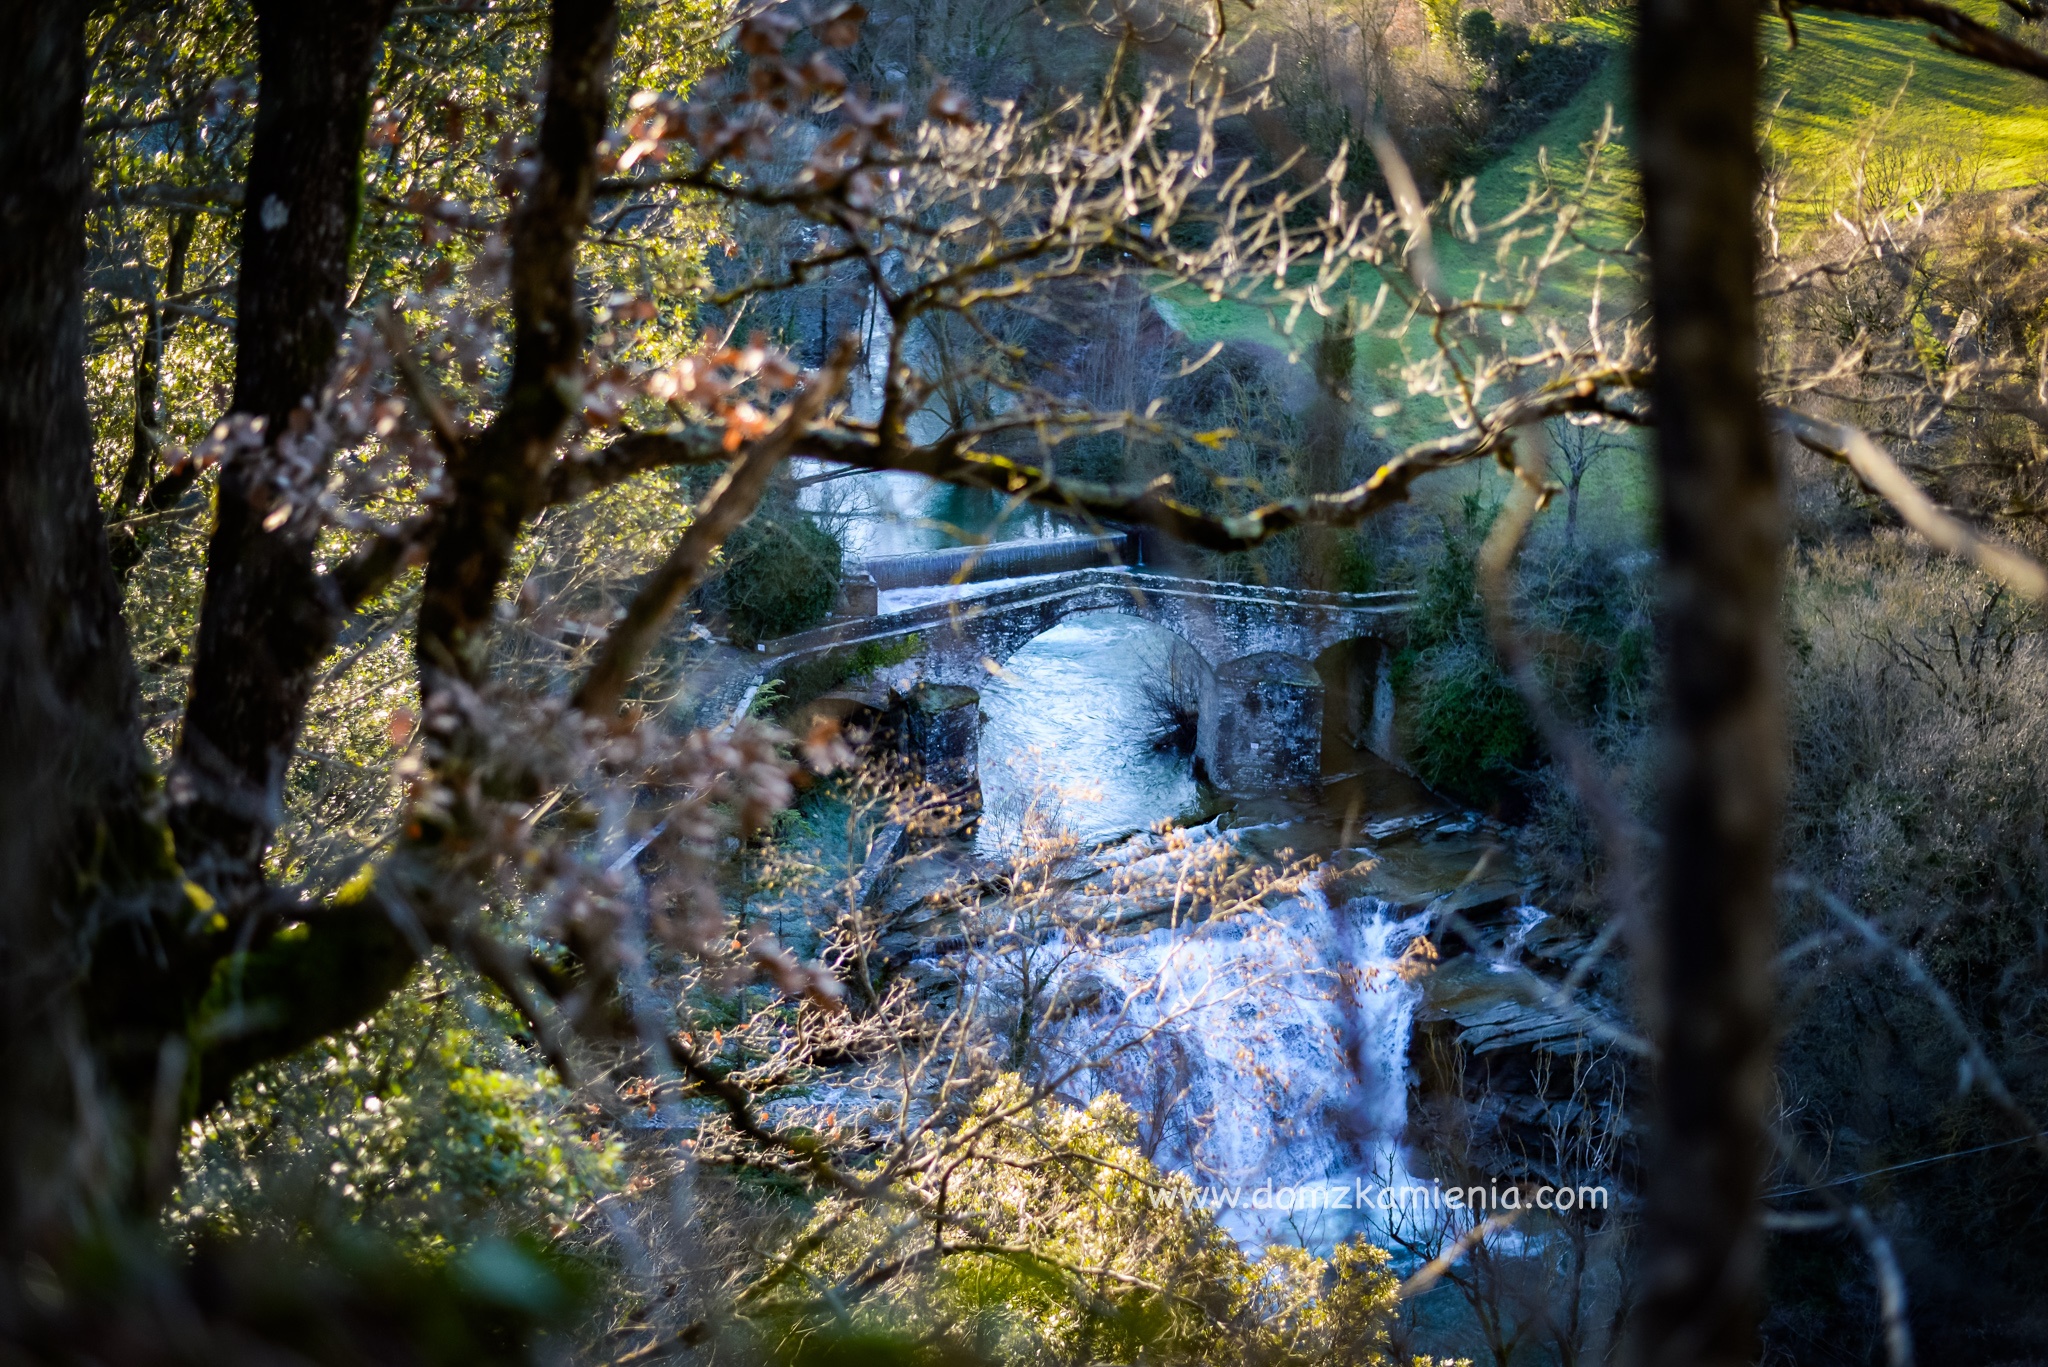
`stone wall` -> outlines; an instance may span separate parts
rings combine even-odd
[[[1315,668],[1290,654],[1271,652],[1243,657],[1217,669],[1202,701],[1196,752],[1215,787],[1229,793],[1265,793],[1313,787],[1321,776],[1325,688]]]

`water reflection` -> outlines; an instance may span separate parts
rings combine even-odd
[[[836,473],[842,468],[820,461],[804,460],[791,462],[792,473],[800,482],[798,504],[836,532],[850,560],[975,544],[1074,535],[1078,531],[1069,520],[1032,505],[1015,505],[991,492],[939,483],[919,475],[891,472]]]

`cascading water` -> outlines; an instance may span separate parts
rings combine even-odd
[[[1153,747],[1153,706],[1145,693],[1146,680],[1171,677],[1176,652],[1188,653],[1169,633],[1128,616],[1093,614],[1064,622],[1017,652],[982,691],[986,719],[979,746],[985,808],[977,844],[988,855],[1017,843],[1028,820],[1064,827],[1091,846],[1191,812],[1201,798],[1188,756]]]
[[[792,461],[792,472],[799,481],[798,506],[832,527],[849,559],[895,555],[977,542],[1043,538],[1073,534],[1073,524],[1043,509],[901,472],[852,470],[819,460]],[[850,415],[858,421],[874,421],[883,409],[894,331],[888,311],[872,291],[855,322],[863,346],[860,360],[848,378],[846,393]],[[927,404],[908,415],[907,434],[915,443],[937,441],[950,429],[941,410]],[[914,336],[906,358],[931,374],[947,369],[939,358],[928,356]],[[842,328],[849,320],[834,316],[830,325]]]
[[[1067,1014],[1040,1044],[1047,1067],[1074,1101],[1114,1089],[1132,1103],[1156,1162],[1188,1173],[1225,1228],[1248,1246],[1291,1241],[1321,1249],[1365,1225],[1354,1208],[1300,1209],[1302,1191],[1407,1181],[1400,1150],[1408,1087],[1407,1054],[1419,989],[1400,975],[1398,961],[1421,926],[1367,897],[1332,906],[1313,882],[1289,898],[1230,918],[1040,948],[1044,977],[1089,1007]],[[1178,644],[1167,634],[1126,617],[1092,616],[1069,621],[1014,655],[998,679],[984,689],[982,854],[997,854],[1035,820],[1063,825],[1089,845],[1187,813],[1200,796],[1187,758],[1149,745],[1155,714],[1144,685],[1162,676]],[[1206,827],[1200,839],[1233,839]]]
[[[1408,1086],[1407,1048],[1419,991],[1399,975],[1398,959],[1419,928],[1419,920],[1397,920],[1371,898],[1333,908],[1310,886],[1264,914],[1241,914],[1226,921],[1106,940],[1096,951],[1063,959],[1068,980],[1089,974],[1095,1011],[1066,1021],[1048,1052],[1055,1069],[1063,1059],[1085,1064],[1068,1089],[1079,1099],[1114,1090],[1135,1106],[1156,1162],[1191,1175],[1200,1198],[1232,1235],[1250,1246],[1289,1241],[1320,1249],[1365,1226],[1352,1193],[1375,1182],[1406,1180],[1400,1149]]]
[[[1490,961],[1490,971],[1499,974],[1513,973],[1520,968],[1520,956],[1530,933],[1540,923],[1549,918],[1549,913],[1533,905],[1523,905],[1513,909],[1514,922],[1507,934],[1499,954]]]

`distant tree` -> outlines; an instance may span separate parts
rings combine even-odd
[[[1548,428],[1550,442],[1564,470],[1566,500],[1565,534],[1567,545],[1575,542],[1583,482],[1592,467],[1621,445],[1620,434],[1596,416],[1580,421],[1563,420],[1552,422]]]

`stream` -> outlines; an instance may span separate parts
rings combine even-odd
[[[1408,1048],[1421,989],[1397,970],[1403,952],[1425,927],[1426,915],[1401,916],[1375,896],[1331,896],[1314,880],[1262,914],[1112,937],[1078,954],[1068,944],[1045,947],[1064,981],[1084,982],[1096,1009],[1069,1017],[1049,1046],[1053,1066],[1079,1067],[1066,1092],[1077,1103],[1114,1089],[1133,1105],[1155,1162],[1188,1174],[1225,1229],[1249,1247],[1288,1241],[1320,1250],[1365,1227],[1353,1201],[1334,1202],[1328,1192],[1411,1181],[1402,1144],[1410,1079]],[[1071,619],[1018,651],[983,691],[982,776],[984,811],[978,854],[993,856],[1035,820],[1065,826],[1088,847],[1119,839],[1164,820],[1198,821],[1208,800],[1187,755],[1151,745],[1158,718],[1147,690],[1189,649],[1168,632],[1128,617],[1099,614]],[[1260,853],[1284,842],[1299,852],[1337,856],[1362,849],[1360,824],[1385,819],[1389,805],[1412,821],[1420,790],[1386,769],[1378,783],[1331,784],[1321,802],[1238,804],[1212,839],[1257,837]]]
[[[981,687],[981,819],[959,867],[995,868],[1036,829],[1060,828],[1108,862],[1158,848],[1152,828],[1165,821],[1267,861],[1283,850],[1324,860],[1324,871],[1293,894],[1227,919],[1144,928],[1042,945],[1032,975],[1093,1005],[1061,1014],[1038,1041],[1037,1067],[1060,1076],[1059,1095],[1077,1105],[1114,1090],[1137,1112],[1143,1148],[1161,1167],[1188,1174],[1198,1198],[1247,1249],[1282,1241],[1321,1251],[1385,1218],[1357,1209],[1360,1189],[1423,1184],[1411,1174],[1428,1166],[1409,1146],[1410,1055],[1425,997],[1420,973],[1402,973],[1404,954],[1432,926],[1423,908],[1466,884],[1494,836],[1376,756],[1339,744],[1325,746],[1323,791],[1314,798],[1223,799],[1199,780],[1186,734],[1170,744],[1162,696],[1189,699],[1205,663],[1171,631],[1106,611],[1068,619],[1016,651]],[[864,475],[809,484],[801,501],[836,530],[852,555],[874,556],[969,542],[1072,534],[1063,520],[907,475]],[[1497,951],[1463,989],[1466,1014],[1499,1011],[1526,940],[1545,918],[1535,908],[1515,908]],[[943,935],[928,926],[901,933],[931,937],[909,954],[913,977],[955,983]],[[895,590],[885,598],[944,597],[959,590]]]

